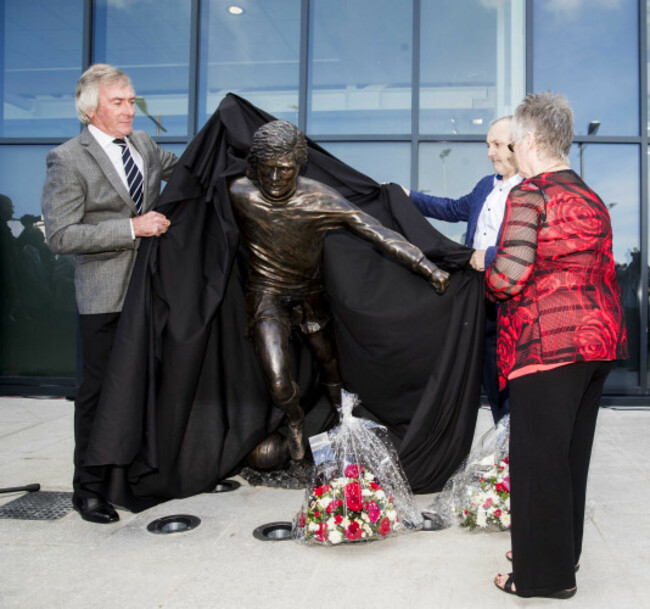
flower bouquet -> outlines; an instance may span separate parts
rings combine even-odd
[[[456,508],[458,516],[461,520],[461,526],[466,527],[472,530],[478,527],[485,529],[490,528],[495,528],[499,530],[508,530],[510,526],[510,491],[509,458],[505,457],[500,463],[495,463],[491,471],[479,479],[480,487],[470,492],[467,505]]]
[[[425,512],[426,517],[436,521],[443,526],[450,526],[457,523],[471,530],[500,531],[510,530],[510,484],[508,451],[510,426],[508,414],[499,421],[496,427],[491,429],[480,438],[465,461],[447,482],[432,504]]]
[[[326,436],[327,451],[315,450],[311,440],[315,463],[311,482],[306,492],[302,508],[294,519],[292,532],[294,539],[307,544],[337,545],[343,543],[383,539],[394,534],[422,528],[422,517],[416,508],[413,496],[385,427],[368,420],[352,416],[352,410],[357,403],[356,397],[344,391],[341,423],[321,436]]]

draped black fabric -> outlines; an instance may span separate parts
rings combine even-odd
[[[245,172],[248,147],[256,128],[274,118],[230,93],[183,155],[156,208],[171,220],[171,228],[162,238],[142,240],[111,357],[89,448],[89,465],[107,468],[109,482],[94,488],[113,501],[136,511],[162,501],[211,490],[218,481],[238,471],[249,451],[282,424],[283,413],[272,404],[251,343],[244,338],[246,257],[227,193],[228,180]],[[447,239],[430,226],[397,185],[379,185],[309,141],[309,162],[303,174],[326,184],[422,249],[433,262],[453,273],[448,291],[440,297],[425,280],[345,230],[333,232],[326,239],[324,262],[326,292],[330,301],[342,377],[347,388],[358,394],[369,414],[387,426],[398,448],[404,469],[415,492],[438,491],[468,452],[473,437],[480,392],[484,314],[483,276],[467,268],[472,251]],[[292,340],[292,366],[301,389],[308,433],[322,432],[327,420],[316,364],[299,334]]]

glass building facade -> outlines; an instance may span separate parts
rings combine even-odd
[[[631,359],[620,363],[606,384],[605,401],[622,404],[650,404],[648,333],[648,256],[648,68],[650,64],[647,21],[650,0],[376,0],[371,3],[345,0],[0,0],[0,213],[0,394],[72,394],[77,364],[77,328],[71,256],[52,256],[43,240],[40,202],[47,150],[78,134],[81,127],[74,110],[74,88],[80,73],[93,62],[114,63],[130,75],[139,98],[135,128],[147,131],[168,149],[180,154],[228,92],[234,92],[279,118],[292,121],[333,154],[378,181],[394,181],[421,191],[454,197],[468,193],[482,176],[493,171],[483,142],[491,120],[511,113],[527,92],[549,90],[566,94],[575,112],[576,130],[571,163],[609,206],[614,233],[614,250],[629,329]],[[462,241],[464,225],[435,223],[439,231]]]

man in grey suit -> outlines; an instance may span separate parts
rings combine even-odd
[[[86,468],[84,462],[107,362],[141,238],[159,236],[166,232],[171,222],[163,215],[151,210],[158,199],[162,180],[168,179],[177,161],[176,156],[163,150],[144,132],[132,130],[135,107],[135,94],[128,75],[113,67],[105,64],[94,64],[82,75],[77,84],[75,100],[78,116],[86,126],[78,136],[50,151],[47,157],[47,173],[43,190],[42,207],[49,246],[54,254],[75,254],[75,288],[82,342],[83,376],[75,402],[75,442],[73,490],[73,506],[86,521],[108,523],[119,520],[118,514],[102,495],[103,473],[95,468]]]

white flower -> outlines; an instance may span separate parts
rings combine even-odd
[[[343,540],[342,534],[337,530],[333,530],[329,532],[328,538],[329,542],[333,544],[338,544],[342,542]]]
[[[312,522],[310,522],[308,526],[308,530],[313,531],[317,531],[319,527],[316,523]]]
[[[478,527],[485,528],[487,525],[487,521],[485,513],[483,511],[479,511],[477,515],[477,517],[476,522]]]

